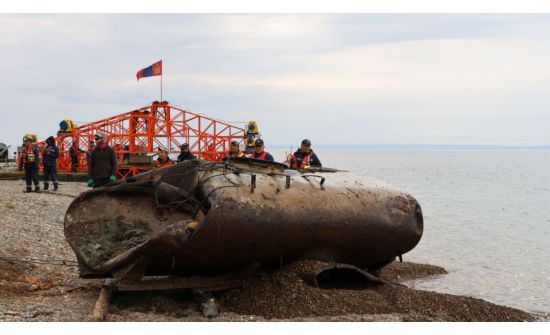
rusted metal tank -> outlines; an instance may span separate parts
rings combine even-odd
[[[371,178],[357,176],[352,173],[327,169],[300,172],[288,170],[281,164],[240,158],[217,163],[211,163],[195,160],[147,172],[102,188],[85,192],[72,202],[65,216],[65,236],[78,258],[81,277],[110,277],[132,264],[140,263],[144,275],[210,275],[227,273],[261,263],[284,263],[301,259],[314,259],[349,264],[368,270],[375,270],[414,248],[420,240],[423,230],[423,221],[420,205],[411,195],[387,183]]]

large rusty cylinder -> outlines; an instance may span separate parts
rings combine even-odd
[[[105,187],[82,193],[70,206],[65,217],[65,236],[76,254],[82,277],[108,277],[142,259],[148,259],[146,275],[194,275],[227,273],[255,264],[289,262],[302,259],[310,259],[349,264],[365,269],[377,269],[414,248],[422,237],[423,221],[420,206],[411,195],[387,183],[368,177],[359,177],[350,172],[322,169],[299,171],[285,170],[282,164],[245,159],[238,159],[219,163],[210,163],[194,160],[147,172]]]

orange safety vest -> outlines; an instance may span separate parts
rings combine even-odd
[[[300,169],[300,170],[305,168],[307,165],[309,168],[309,163],[313,153],[313,151],[311,151],[305,156],[304,156],[300,165],[299,167],[298,165],[298,161],[296,156],[295,153],[292,155],[291,165],[291,169],[296,169],[296,170]]]
[[[239,151],[239,153],[235,155],[233,155],[230,153],[226,156],[227,158],[234,157],[246,157],[246,155],[241,151]]]
[[[174,165],[174,163],[171,159],[167,159],[165,162],[161,162],[161,161],[157,159],[155,162],[155,167],[158,168]]]
[[[25,164],[34,165],[36,158],[34,150],[34,147],[31,148],[30,151],[25,147],[23,157],[23,161]]]

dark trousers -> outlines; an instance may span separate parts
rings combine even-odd
[[[110,181],[110,179],[108,178],[94,178],[93,181],[93,187],[94,189],[105,185],[109,183]]]
[[[39,182],[38,172],[38,168],[35,166],[25,166],[25,176],[27,189],[31,189],[32,183],[34,183],[35,187],[38,188]]]
[[[72,172],[76,172],[78,167],[78,157],[76,156],[71,156],[71,170]]]
[[[49,179],[51,178],[55,187],[56,188],[57,188],[58,182],[57,167],[55,166],[44,166],[44,189],[48,189],[49,183]]]

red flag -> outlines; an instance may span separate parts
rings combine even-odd
[[[162,75],[162,60],[161,60],[157,62],[148,67],[142,69],[137,72],[136,76],[138,81],[140,79],[145,77],[156,76]]]

